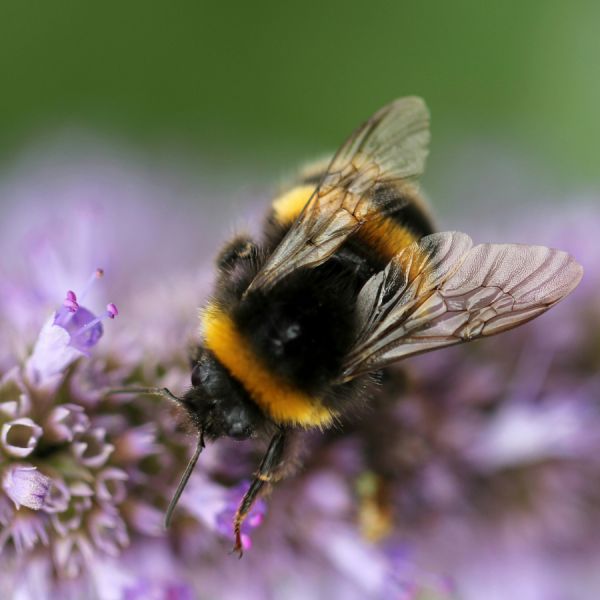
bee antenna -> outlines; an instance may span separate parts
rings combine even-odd
[[[122,393],[133,393],[142,394],[161,395],[169,399],[178,403],[182,403],[182,400],[174,395],[166,388],[145,388],[127,387],[125,388],[112,389],[104,393],[104,396],[107,396]]]
[[[195,452],[189,463],[170,504],[166,513],[164,523],[164,528],[168,529],[172,514],[187,483],[198,460],[200,454],[205,447],[204,438],[204,432],[200,429],[198,440],[198,444]]]
[[[165,515],[164,528],[168,529],[172,514],[186,486],[198,460],[200,454],[205,447],[204,438],[204,431],[200,429],[198,440],[197,448],[188,465]],[[111,389],[103,395],[107,396],[122,393],[131,393],[144,394],[161,395],[178,403],[183,401],[174,395],[166,388],[138,388],[130,387],[126,388]]]

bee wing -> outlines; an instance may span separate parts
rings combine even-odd
[[[392,209],[398,209],[398,201],[408,203],[418,190],[418,178],[422,174],[428,152],[429,132],[429,111],[421,98],[408,97],[396,100],[382,109],[357,129],[337,152],[305,208],[248,289],[268,288],[294,269],[316,266],[324,262],[352,235],[366,222]]]
[[[583,268],[568,253],[540,246],[527,246],[519,244],[482,244],[473,248],[470,237],[460,232],[444,232],[427,236],[407,247],[391,261],[385,269],[368,280],[359,294],[357,308],[359,331],[357,342],[346,361],[340,382],[347,381],[359,375],[383,368],[400,359],[443,347],[494,335],[520,325],[542,314],[573,291],[581,279]]]

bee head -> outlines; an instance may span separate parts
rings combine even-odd
[[[240,384],[232,378],[223,366],[210,351],[203,349],[197,356],[191,377],[192,388],[183,396],[182,403],[195,427],[206,435],[207,439],[214,439],[225,436],[239,441],[245,440],[255,435],[260,416],[258,409],[250,399]]]

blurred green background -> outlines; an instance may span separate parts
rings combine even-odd
[[[407,94],[423,95],[432,110],[433,145],[429,169],[441,173],[431,184],[439,196],[452,168],[456,151],[468,140],[492,140],[510,154],[540,165],[558,186],[595,186],[600,180],[600,3],[596,1],[522,0],[485,1],[407,0],[268,2],[228,1],[135,1],[29,0],[4,2],[0,10],[0,169],[31,144],[67,129],[82,130],[153,156],[172,153],[209,166],[207,177],[218,175],[228,164],[246,165],[264,180],[300,159],[335,149],[359,123],[392,99]],[[476,171],[478,151],[470,159]]]

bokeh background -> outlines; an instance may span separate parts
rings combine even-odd
[[[89,361],[80,360],[70,392],[94,420],[117,407],[100,404],[98,387],[121,384],[120,373],[181,392],[190,381],[184,340],[195,327],[196,305],[209,289],[214,250],[240,220],[255,228],[274,188],[301,163],[334,151],[358,124],[396,97],[422,95],[432,111],[432,145],[423,184],[442,228],[466,230],[476,241],[539,243],[571,251],[585,265],[586,277],[572,297],[535,323],[492,341],[420,357],[406,368],[415,382],[406,414],[389,416],[401,527],[394,530],[394,557],[356,537],[356,506],[369,512],[373,498],[355,493],[366,436],[380,439],[378,412],[364,418],[369,427],[350,429],[350,461],[335,433],[310,439],[315,451],[303,474],[280,487],[246,561],[228,561],[230,514],[215,526],[217,510],[201,494],[227,495],[252,469],[258,456],[224,441],[207,449],[181,516],[185,525],[162,538],[163,491],[168,491],[185,463],[188,438],[173,440],[162,429],[141,453],[171,457],[162,485],[135,490],[119,509],[133,544],[127,552],[121,539],[106,547],[125,558],[102,571],[99,598],[193,598],[192,589],[172,587],[196,577],[210,598],[369,598],[489,600],[596,600],[599,586],[600,394],[600,272],[597,265],[600,194],[600,3],[593,1],[525,0],[483,1],[405,0],[269,2],[28,0],[0,5],[0,376],[27,361],[46,316],[68,289],[82,289],[92,268],[103,266],[107,274],[88,307],[98,315],[111,300],[122,310]],[[0,562],[17,583],[0,578],[3,597],[20,588],[20,598],[66,598],[61,589],[43,595],[51,569],[84,568],[78,563],[49,557],[64,539],[53,532],[49,548],[39,554],[41,569],[18,552],[16,561]],[[46,513],[18,510],[1,494],[0,545],[20,534],[14,523],[48,524]],[[374,570],[364,558],[393,567],[392,588],[362,593]],[[143,427],[141,418],[108,435],[111,443]],[[135,474],[139,466],[114,454],[111,465]],[[145,588],[148,563],[158,567],[153,595]],[[144,403],[144,427],[165,426]],[[405,583],[431,578],[421,596]],[[127,502],[139,502],[146,508],[140,519]],[[436,579],[454,575],[458,591]],[[35,553],[43,537],[30,527]],[[43,473],[44,455],[30,457]],[[75,586],[72,598],[93,597]],[[333,524],[340,536],[322,534]],[[409,411],[433,405],[433,413]]]
[[[3,172],[34,148],[43,152],[91,152],[90,139],[123,152],[132,152],[155,164],[184,166],[205,184],[269,182],[302,159],[335,149],[356,125],[392,99],[407,94],[423,95],[432,110],[434,142],[425,184],[443,210],[474,192],[463,179],[474,181],[484,169],[493,197],[514,192],[499,168],[492,177],[489,156],[516,163],[512,176],[554,191],[598,184],[600,121],[600,5],[591,1],[527,0],[497,2],[425,0],[354,2],[249,3],[237,0],[229,2],[106,1],[101,4],[64,0],[2,3],[0,25],[0,167]]]

